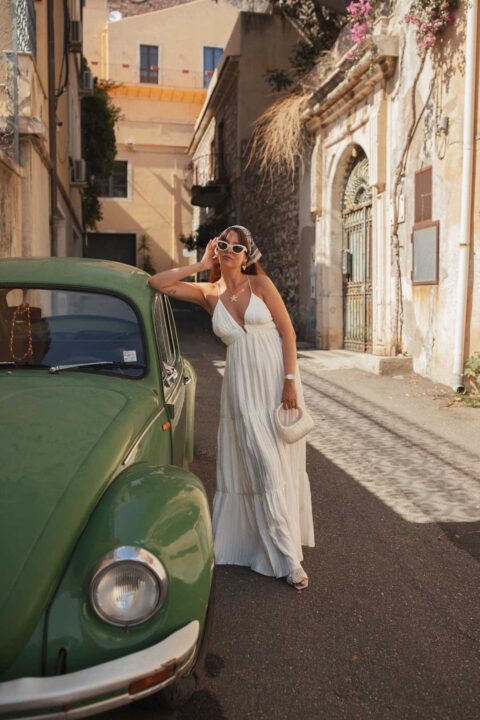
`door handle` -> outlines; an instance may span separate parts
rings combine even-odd
[[[192,378],[189,376],[185,376],[187,375],[183,376],[183,384],[186,385],[190,384],[192,382]]]

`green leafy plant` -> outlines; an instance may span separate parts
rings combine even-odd
[[[84,219],[86,226],[95,229],[97,221],[101,220],[103,216],[99,199],[100,195],[102,182],[111,175],[116,154],[115,125],[120,116],[121,109],[113,104],[108,93],[109,89],[118,84],[108,81],[103,81],[95,84],[94,92],[92,96],[83,97],[81,101],[83,140],[83,155],[85,159],[87,168],[87,184],[83,191],[83,207]],[[88,65],[84,59],[83,69],[87,69]]]
[[[476,395],[480,393],[480,352],[475,352],[474,355],[469,357],[465,362],[465,366],[464,375],[469,381],[470,389],[471,393]]]

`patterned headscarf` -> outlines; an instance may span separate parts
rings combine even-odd
[[[262,255],[255,243],[252,236],[251,232],[245,227],[240,225],[234,225],[227,228],[221,235],[225,237],[232,230],[241,232],[241,239],[244,239],[247,245],[248,249],[248,256],[246,264],[247,267],[254,263],[258,261]]]

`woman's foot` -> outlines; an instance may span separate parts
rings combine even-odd
[[[286,579],[287,583],[293,587],[297,590],[302,590],[308,588],[308,576],[301,567],[296,569],[287,575]]]

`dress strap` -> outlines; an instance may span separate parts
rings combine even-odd
[[[252,292],[251,283],[250,284],[250,279],[249,275],[247,275],[247,279],[249,286],[251,292]]]

